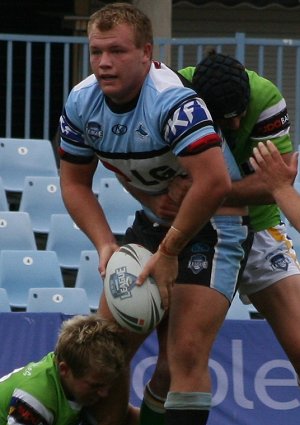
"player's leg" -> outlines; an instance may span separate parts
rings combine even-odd
[[[234,295],[245,252],[243,246],[248,234],[247,226],[243,225],[240,217],[225,217],[215,217],[211,222],[198,236],[198,242],[192,241],[184,250],[178,277],[178,282],[173,290],[169,318],[168,341],[168,357],[171,379],[170,387],[165,404],[167,425],[206,425],[211,405],[211,384],[208,363],[212,346],[225,317],[231,301]]]
[[[168,357],[171,375],[171,383],[166,402],[166,425],[204,425],[207,421],[211,405],[211,383],[208,365],[210,352],[218,331],[223,321],[229,306],[229,301],[224,295],[214,289],[193,285],[176,285],[173,291],[170,318],[168,345]]]
[[[246,294],[258,311],[266,318],[273,329],[275,334],[293,365],[299,376],[300,370],[300,337],[299,333],[300,321],[300,271],[298,262],[290,240],[286,237],[284,225],[280,225],[273,228],[255,234],[254,241],[242,279],[240,290],[242,294]]]

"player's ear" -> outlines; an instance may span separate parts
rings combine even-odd
[[[64,361],[62,361],[58,363],[58,367],[60,375],[64,377],[65,376],[69,373],[70,369],[66,362]]]
[[[153,53],[153,45],[150,43],[146,43],[144,46],[144,53],[145,59],[150,60],[152,59]]]

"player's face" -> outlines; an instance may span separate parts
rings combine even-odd
[[[110,30],[106,31],[99,31],[94,24],[89,34],[90,62],[92,70],[96,77],[103,92],[113,101],[118,104],[126,103],[135,98],[139,92],[150,67],[151,62],[152,48],[150,43],[138,48],[135,43],[135,36],[132,28],[126,24],[121,24]]]
[[[240,127],[242,118],[246,115],[246,111],[241,114],[237,116],[232,118],[222,119],[216,119],[216,122],[221,129],[223,129],[238,130]]]
[[[92,371],[80,378],[74,376],[70,368],[63,362],[59,366],[61,379],[66,395],[74,400],[81,405],[85,406],[92,405],[96,403],[101,399],[107,397],[110,390],[113,384],[112,379],[106,375],[98,371]]]

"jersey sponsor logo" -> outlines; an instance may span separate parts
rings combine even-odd
[[[126,134],[127,130],[127,126],[125,125],[117,124],[112,127],[112,132],[115,134],[120,136]]]
[[[194,273],[192,274],[197,274],[201,272],[204,269],[208,269],[208,263],[207,258],[205,255],[201,254],[196,254],[191,257],[188,264],[188,268]]]
[[[18,423],[26,425],[47,425],[48,423],[46,419],[41,416],[39,412],[38,412],[31,406],[27,403],[13,396],[9,409],[8,416],[14,418],[14,422],[8,419],[8,423],[14,423]]]
[[[171,144],[175,143],[178,139],[184,135],[188,130],[192,129],[196,124],[198,127],[201,122],[205,123],[211,119],[206,112],[200,99],[196,98],[186,102],[182,105],[174,112],[172,117],[168,121],[165,130],[165,139]]]
[[[88,122],[86,126],[86,133],[87,135],[93,142],[100,141],[103,139],[103,134],[102,125],[95,122]]]
[[[163,181],[167,181],[174,177],[176,174],[176,170],[173,169],[167,166],[160,166],[149,170],[149,177],[141,175],[137,170],[131,170],[131,172],[142,184],[146,186],[150,186],[158,184],[158,183]]]
[[[282,131],[287,130],[290,126],[289,116],[286,107],[278,113],[261,121],[256,124],[251,135],[254,138],[261,138],[269,136],[273,136]]]

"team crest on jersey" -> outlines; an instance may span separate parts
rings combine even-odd
[[[281,252],[279,253],[273,253],[266,257],[266,259],[268,259],[270,263],[272,270],[282,270],[287,271],[288,267],[291,262],[290,258],[286,255],[285,255]]]
[[[188,268],[192,270],[193,274],[197,274],[201,272],[203,269],[207,269],[208,267],[208,263],[207,258],[205,255],[201,254],[196,254],[191,257],[188,264]]]
[[[88,122],[88,124],[86,126],[86,133],[90,139],[94,142],[99,141],[101,141],[103,137],[103,132],[102,125],[99,124],[95,122]]]
[[[191,100],[186,102],[182,105],[173,113],[172,117],[168,121],[165,130],[165,139],[168,140],[171,144],[177,140],[189,130],[197,123],[198,127],[201,122],[205,122],[211,120],[207,113],[203,103],[202,103],[201,99],[195,98]]]

